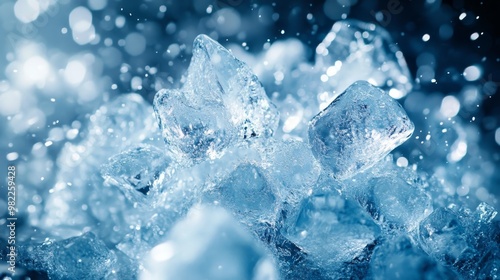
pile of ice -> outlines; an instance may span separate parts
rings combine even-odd
[[[293,46],[294,42],[277,43],[268,50],[265,64],[253,65],[270,91],[268,95],[251,68],[209,37],[201,35],[194,40],[192,60],[181,88],[158,91],[152,107],[137,94],[125,94],[99,108],[89,119],[88,128],[79,143],[67,143],[59,157],[57,183],[45,197],[45,209],[38,219],[30,221],[31,237],[18,246],[19,264],[30,274],[55,279],[312,279],[364,278],[385,279],[492,279],[497,277],[500,264],[500,224],[493,220],[497,212],[484,202],[472,210],[458,203],[415,166],[403,167],[396,165],[390,153],[413,135],[414,125],[396,99],[407,95],[412,88],[410,75],[401,52],[391,41],[387,32],[374,25],[355,21],[337,22],[317,50],[315,65],[287,56],[286,46]]]

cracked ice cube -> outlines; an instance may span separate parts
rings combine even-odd
[[[379,228],[373,221],[355,201],[345,199],[334,193],[320,194],[314,195],[304,200],[297,213],[293,213],[286,219],[285,223],[284,236],[301,248],[321,267],[336,267],[339,263],[352,261],[356,256],[360,255],[367,245],[371,244],[376,239],[380,232]]]
[[[220,208],[214,208],[202,206],[198,208],[193,208],[185,219],[176,224],[169,234],[168,239],[163,243],[158,245],[151,250],[146,265],[146,269],[141,275],[141,279],[183,279],[187,280],[204,279],[218,280],[243,279],[253,280],[263,279],[270,280],[278,278],[274,262],[265,250],[253,237],[242,229],[237,222],[233,220],[227,212]]]
[[[258,137],[268,137],[272,136],[277,127],[279,115],[277,110],[267,97],[265,92],[257,78],[246,64],[238,60],[226,49],[205,35],[199,35],[195,40],[193,46],[193,55],[184,85],[178,90],[161,90],[155,95],[154,106],[156,114],[164,139],[172,153],[179,158],[196,162],[208,158],[212,159],[220,156],[227,147],[243,140]]]
[[[343,20],[335,23],[330,31],[316,49],[316,67],[320,68],[329,77],[328,81],[335,89],[337,93],[344,91],[350,84],[358,80],[365,80],[387,91],[394,98],[402,98],[412,89],[411,76],[402,53],[384,28],[371,23],[367,23],[355,20]]]
[[[409,138],[415,127],[400,104],[383,91],[364,81],[359,81],[353,84],[326,108],[313,118],[309,126],[309,140],[314,154],[325,168],[329,170],[336,179],[345,179],[365,170],[372,166]]]

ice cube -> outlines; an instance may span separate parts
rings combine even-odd
[[[246,64],[238,60],[226,49],[205,35],[199,35],[195,40],[193,46],[193,56],[187,74],[186,80],[182,88],[178,90],[161,90],[155,95],[154,105],[156,114],[164,139],[176,159],[198,162],[205,159],[213,159],[221,156],[225,148],[243,140],[258,137],[271,137],[276,129],[279,115],[277,110],[267,97],[265,92],[257,78]]]
[[[429,195],[416,185],[412,185],[396,174],[392,176],[376,177],[369,180],[367,184],[367,192],[360,201],[363,206],[382,227],[395,228],[404,228],[409,231],[415,229],[424,218],[432,212],[432,201]]]
[[[162,150],[154,146],[144,144],[140,144],[129,149],[123,152],[113,156],[101,167],[101,173],[106,183],[115,186],[119,189],[127,196],[130,201],[135,202],[144,201],[145,196],[149,193],[154,181],[159,178],[161,172],[165,171],[171,161]]]
[[[459,276],[446,267],[441,265],[426,254],[411,242],[409,237],[401,235],[390,237],[377,246],[372,255],[370,263],[371,275],[374,279],[457,279]]]
[[[247,225],[253,225],[265,221],[274,223],[279,205],[283,203],[296,204],[309,194],[313,185],[319,176],[320,168],[307,144],[297,141],[279,141],[270,140],[253,143],[253,145],[239,145],[237,149],[230,149],[226,156],[214,161],[207,169],[211,175],[205,182],[205,202],[219,204],[237,215],[238,219]],[[214,180],[218,177],[223,179]]]
[[[475,213],[474,213],[476,218],[479,223],[489,223],[495,218],[498,213],[493,206],[490,205],[484,202],[481,202],[477,207]]]
[[[366,80],[388,92],[394,98],[403,98],[412,89],[411,76],[402,53],[392,40],[388,32],[383,28],[374,24],[350,19],[336,22],[330,31],[316,49],[316,68],[320,68],[328,79],[327,83],[338,93],[342,92],[351,84],[358,80]]]
[[[479,253],[470,241],[467,234],[467,225],[466,220],[460,217],[453,209],[439,207],[434,212],[421,222],[419,229],[419,241],[424,251],[430,255],[443,263],[455,267],[461,274],[468,274],[474,277],[476,264],[479,259]]]
[[[54,241],[48,240],[41,244],[24,245],[20,250],[21,252],[19,261],[22,266],[30,270],[43,271],[47,272],[50,279],[123,279],[123,277],[134,277],[135,271],[128,259],[117,255],[117,253],[107,248],[103,241],[98,238],[93,233],[89,232],[82,235],[59,241]]]
[[[278,263],[278,266],[282,279],[326,279],[323,274],[324,272],[320,267],[307,257],[306,253],[302,251],[299,247],[283,236],[280,231],[280,223],[276,225],[267,224],[267,223],[265,224],[261,224],[261,228],[257,232],[258,238],[264,242],[277,259]]]
[[[312,151],[326,169],[330,170],[334,177],[340,179],[346,179],[369,168],[384,157],[395,148],[407,140],[413,132],[414,126],[399,103],[393,99],[383,91],[364,81],[358,81],[352,85],[324,110],[314,117],[309,126],[309,141],[312,146]]]
[[[183,279],[187,280],[204,279],[250,279],[278,279],[274,262],[265,250],[252,236],[245,232],[231,216],[221,208],[215,208],[200,206],[191,211],[185,219],[176,224],[169,234],[167,240],[152,249],[145,264],[146,269],[141,274],[141,279]]]
[[[340,267],[342,262],[349,262],[361,254],[363,250],[377,238],[380,231],[379,227],[375,224],[370,216],[365,213],[358,203],[352,200],[346,199],[335,193],[328,193],[326,194],[316,194],[304,200],[300,208],[290,211],[286,218],[283,231],[284,236],[301,248],[314,262],[324,269],[335,271]]]

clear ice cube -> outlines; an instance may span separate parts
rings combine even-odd
[[[265,92],[257,78],[246,64],[238,60],[226,49],[206,35],[199,35],[195,40],[193,46],[193,55],[184,84],[181,89],[169,90],[160,90],[155,97],[154,106],[158,121],[165,141],[176,159],[198,162],[205,159],[213,159],[221,156],[226,148],[242,140],[258,137],[271,137],[276,129],[279,115],[277,110],[267,97]]]
[[[236,221],[225,211],[221,208],[215,208],[203,206],[199,206],[190,211],[185,219],[176,224],[169,234],[167,240],[153,248],[150,252],[145,265],[146,269],[141,274],[141,279],[182,279],[186,280],[209,279],[213,280],[232,279],[256,279],[267,280],[278,279],[274,261],[263,247],[249,234],[242,229]]]
[[[411,76],[402,53],[399,48],[392,40],[388,32],[383,28],[374,24],[350,19],[336,22],[330,31],[316,49],[316,67],[322,70],[324,75],[329,78],[327,82],[337,93],[341,93],[351,84],[358,80],[365,80],[387,91],[394,98],[403,98],[412,89]]]
[[[413,134],[414,126],[399,103],[383,91],[364,81],[359,81],[353,84],[326,108],[313,118],[309,126],[309,141],[312,146],[312,150],[325,169],[329,170],[336,179],[346,179],[369,168],[379,161],[395,148],[406,141]]]
[[[380,232],[379,228],[372,219],[360,206],[356,201],[346,199],[335,193],[329,193],[327,194],[317,194],[305,199],[299,208],[291,211],[287,216],[284,229],[282,231],[285,237],[302,249],[312,260],[322,268],[334,271],[339,268],[341,263],[351,261],[358,256],[362,254],[363,250],[377,238]]]

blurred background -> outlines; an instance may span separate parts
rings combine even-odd
[[[120,93],[137,92],[151,102],[157,90],[177,86],[190,61],[193,38],[203,32],[232,50],[241,59],[250,63],[274,42],[289,38],[298,38],[307,48],[307,60],[313,61],[316,48],[337,20],[351,18],[376,23],[387,29],[403,53],[415,82],[414,91],[400,100],[417,126],[414,136],[393,154],[403,165],[417,163],[419,168],[433,176],[449,193],[470,204],[486,201],[498,207],[500,192],[500,33],[498,16],[494,12],[500,11],[500,1],[385,0],[381,1],[346,0],[308,1],[202,0],[183,1],[167,0],[17,0],[3,0],[0,5],[0,134],[1,175],[6,177],[7,165],[17,165],[18,202],[22,212],[37,211],[45,193],[53,186],[57,169],[56,158],[65,142],[79,142],[88,115]],[[433,112],[439,112],[440,118],[434,117]]]

